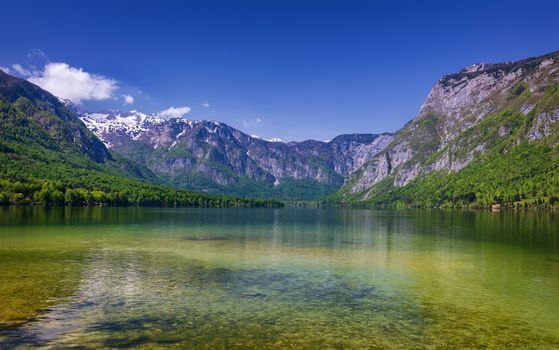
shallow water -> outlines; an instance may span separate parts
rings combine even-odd
[[[325,209],[175,209],[135,208],[11,208],[0,208],[0,348],[115,348],[119,347],[222,348],[483,348],[559,348],[559,217],[551,213],[507,213],[443,211],[386,211]]]

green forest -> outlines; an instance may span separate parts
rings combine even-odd
[[[138,183],[132,184],[126,184],[115,182],[114,190],[108,189],[102,190],[95,186],[89,186],[85,184],[69,184],[61,181],[45,180],[34,180],[24,181],[0,179],[0,205],[33,205],[62,206],[66,205],[77,206],[155,206],[178,207],[279,207],[284,206],[282,202],[270,199],[250,199],[200,194],[183,190],[177,190],[169,188]]]
[[[521,209],[535,208],[546,209],[559,209],[559,147],[552,147],[524,144],[516,147],[504,154],[498,153],[490,154],[477,158],[465,168],[458,172],[446,172],[440,171],[431,173],[424,177],[415,179],[405,186],[376,196],[366,204],[376,206],[388,205],[398,207],[408,206],[427,207],[476,208],[486,208],[496,204],[502,207]]]

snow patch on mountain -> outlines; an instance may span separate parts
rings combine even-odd
[[[125,135],[135,140],[136,140],[145,132],[155,125],[161,124],[166,120],[154,114],[148,115],[134,110],[129,112],[111,111],[104,113],[86,113],[81,115],[81,119],[91,131],[101,138],[103,142],[107,144],[107,140],[103,137],[108,134],[116,134]]]
[[[163,118],[157,114],[147,114],[134,110],[128,112],[124,112],[116,110],[105,111],[107,112],[90,113],[84,112],[80,114],[80,118],[88,128],[98,136],[108,148],[113,146],[109,138],[114,137],[114,135],[125,136],[133,140],[137,140],[151,129],[162,125],[169,121],[169,119]],[[200,122],[182,118],[173,118],[174,120],[191,127]],[[174,143],[169,147],[171,148],[175,145],[177,140],[187,132],[184,130],[178,134]],[[215,131],[208,129],[209,133]],[[68,107],[74,106],[69,104]]]

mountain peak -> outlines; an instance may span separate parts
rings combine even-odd
[[[473,73],[485,70],[486,69],[490,68],[494,65],[493,64],[485,63],[478,63],[469,66],[459,71],[459,73]]]
[[[438,82],[444,85],[452,81],[459,81],[465,78],[469,79],[474,78],[480,75],[487,75],[494,76],[505,75],[520,69],[533,71],[555,63],[559,60],[559,51],[555,51],[541,56],[531,57],[517,61],[509,61],[497,63],[479,63],[471,65],[455,73],[444,75]]]

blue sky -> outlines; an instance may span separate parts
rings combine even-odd
[[[341,133],[395,131],[415,116],[431,86],[443,75],[454,72],[473,63],[511,61],[559,50],[559,2],[555,1],[437,1],[209,1],[4,1],[0,4],[3,31],[0,55],[0,67],[60,90],[60,80],[68,76],[91,84],[86,87],[68,85],[61,88],[89,110],[113,108],[159,112],[173,106],[189,118],[218,120],[263,137],[280,137],[285,140],[329,139]],[[47,69],[45,64],[66,63]]]

